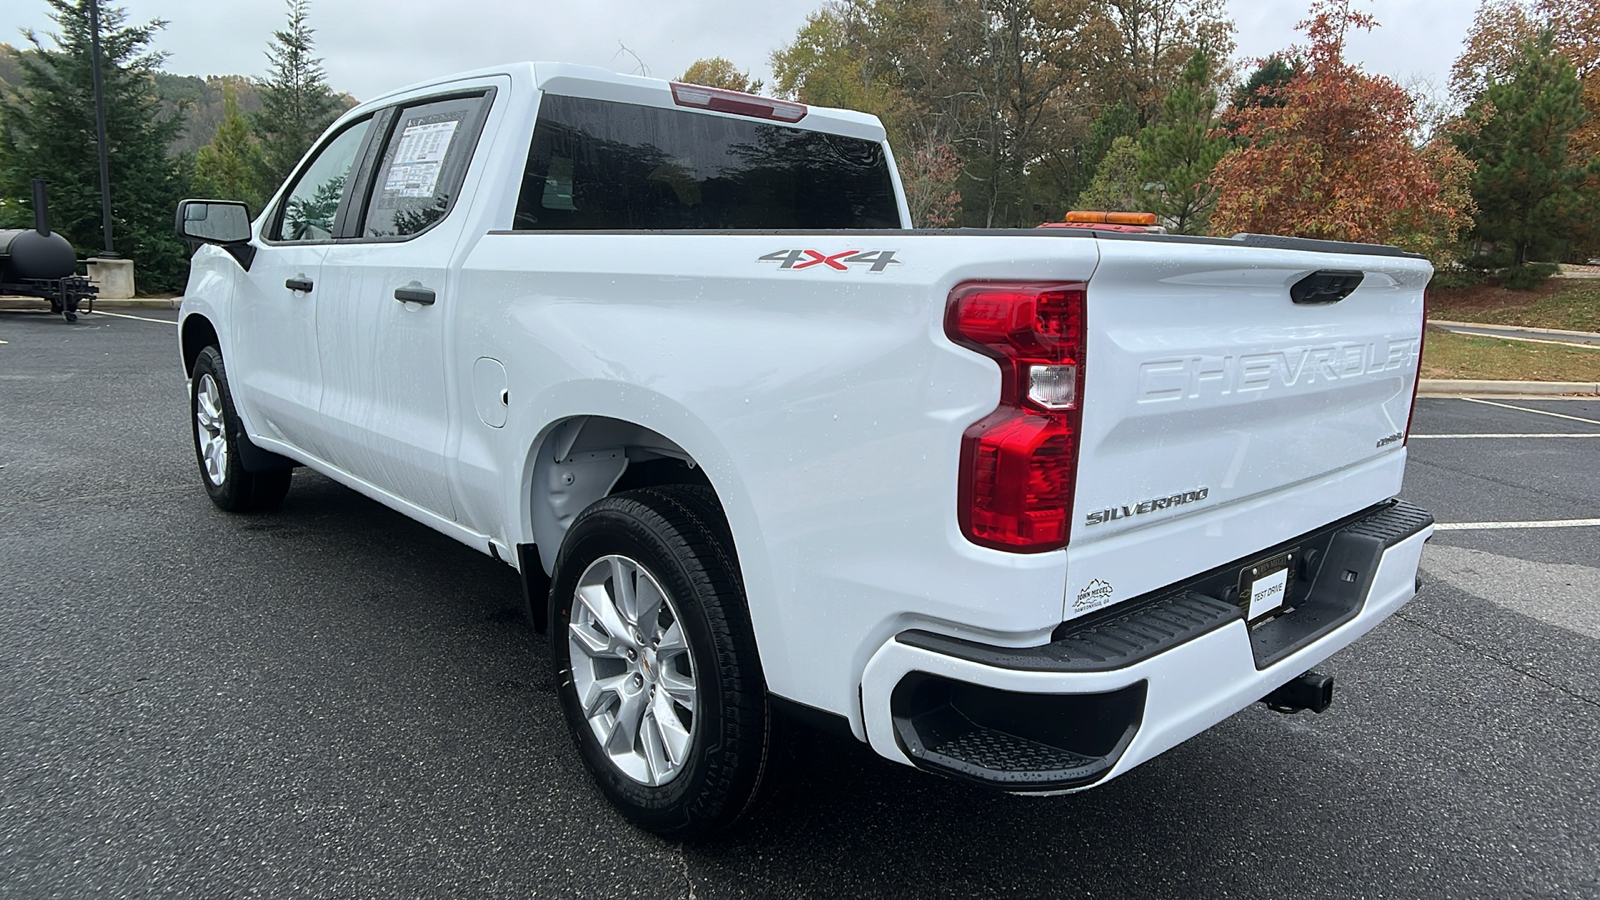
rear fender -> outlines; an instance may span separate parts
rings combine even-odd
[[[773,576],[761,542],[753,504],[729,452],[702,421],[673,399],[638,387],[614,382],[571,383],[530,406],[526,421],[544,421],[530,439],[518,478],[520,543],[535,544],[536,551],[525,556],[551,575],[561,542],[572,519],[591,503],[609,494],[630,465],[654,459],[678,459],[703,473],[723,507],[733,539],[755,631],[759,642],[766,622],[772,627]],[[517,427],[515,408],[509,427]]]

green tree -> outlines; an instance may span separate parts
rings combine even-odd
[[[1173,232],[1181,234],[1203,234],[1218,195],[1209,180],[1214,168],[1228,148],[1227,138],[1215,130],[1213,121],[1219,99],[1211,87],[1213,62],[1207,50],[1196,50],[1186,65],[1178,83],[1164,99],[1156,122],[1138,134],[1137,193],[1142,211],[1155,212]]]
[[[1142,186],[1138,179],[1139,147],[1137,139],[1131,136],[1120,136],[1115,139],[1101,161],[1093,179],[1077,200],[1077,207],[1084,210],[1109,211],[1138,211]]]
[[[701,58],[692,63],[677,80],[684,83],[748,93],[759,93],[764,85],[760,80],[751,83],[748,72],[739,70],[733,62],[723,57]]]
[[[1042,183],[1035,193],[1048,198],[1047,207],[1052,210],[1082,208],[1080,197],[1092,181],[1117,138],[1136,135],[1138,128],[1136,115],[1130,103],[1118,102],[1105,106],[1089,125],[1085,135],[1076,140],[1066,140],[1051,148],[1037,169]]]
[[[1575,130],[1568,144],[1568,157],[1578,163],[1600,157],[1600,1],[1580,0],[1482,0],[1465,39],[1463,51],[1452,69],[1450,83],[1454,99],[1462,106],[1472,106],[1488,86],[1490,75],[1503,82],[1509,79],[1510,66],[1519,56],[1522,43],[1538,39],[1542,28],[1553,31],[1554,50],[1571,62],[1582,85],[1583,103],[1589,115],[1587,121]],[[1592,229],[1585,240],[1575,241],[1571,254],[1578,259],[1600,255],[1600,229]],[[1590,179],[1589,190],[1600,194],[1600,174]]]
[[[906,79],[895,59],[881,59],[884,37],[896,31],[898,4],[871,0],[833,0],[809,15],[792,42],[771,55],[775,95],[814,105],[858,110],[878,116],[887,129],[892,144],[899,145],[924,132],[936,113],[930,108],[914,105],[899,83]]]
[[[1246,107],[1279,106],[1285,104],[1280,92],[1298,75],[1301,64],[1298,60],[1290,61],[1279,55],[1273,55],[1263,61],[1244,83],[1235,90],[1232,102],[1233,109],[1241,109]]]
[[[309,25],[309,0],[286,0],[288,8],[288,28],[275,32],[266,52],[269,62],[269,76],[262,86],[262,108],[256,119],[255,130],[260,135],[265,166],[262,180],[273,189],[280,185],[313,142],[342,111],[343,104],[327,85],[322,60],[313,55],[313,30]]]
[[[1055,215],[1084,190],[1113,140],[1150,118],[1198,45],[1207,45],[1226,56],[1233,32],[1222,0],[826,0],[790,43],[772,56],[776,93],[815,105],[843,106],[879,115],[896,147],[950,146],[958,161],[959,223],[973,227],[1032,225]]]
[[[82,253],[103,250],[88,0],[47,0],[57,30],[47,34],[51,47],[38,34],[27,33],[34,51],[16,55],[22,83],[0,103],[0,205],[11,212],[14,225],[31,220],[30,180],[39,176],[49,181],[51,222]],[[172,214],[186,187],[183,170],[166,150],[183,126],[179,116],[163,116],[152,79],[166,56],[149,46],[165,22],[158,20],[131,26],[123,7],[100,7],[102,58],[114,240],[118,254],[134,260],[141,289],[160,291],[180,289],[187,275],[187,253],[172,231]]]
[[[1551,260],[1575,240],[1581,240],[1594,230],[1596,199],[1586,183],[1600,172],[1600,160],[1573,161],[1567,152],[1573,134],[1589,117],[1582,103],[1582,86],[1570,61],[1554,51],[1554,35],[1547,28],[1534,40],[1523,42],[1503,81],[1490,73],[1485,90],[1466,112],[1454,139],[1461,151],[1478,165],[1471,189],[1479,210],[1474,236],[1498,246],[1499,261],[1518,268],[1538,259]]]
[[[291,198],[286,205],[283,218],[283,234],[290,240],[310,240],[319,234],[327,234],[333,231],[335,215],[346,184],[346,176],[340,175],[317,186],[311,197],[303,199]]]
[[[261,212],[270,189],[262,180],[265,164],[260,143],[251,132],[247,121],[239,108],[236,89],[232,83],[223,86],[224,98],[224,116],[212,139],[194,154],[194,185],[196,192],[217,199],[243,200],[254,214]]]
[[[1099,0],[831,0],[810,17],[793,42],[773,55],[774,83],[779,94],[813,104],[846,106],[879,115],[897,146],[921,146],[926,142],[951,146],[959,162],[962,225],[995,226],[1036,224],[1060,198],[1055,176],[1071,172],[1070,166],[1038,165],[1085,133],[1093,113],[1107,106],[1106,92],[1117,78],[1101,62],[1115,53],[1116,31]]]

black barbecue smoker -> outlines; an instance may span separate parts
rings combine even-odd
[[[64,237],[50,230],[45,181],[36,178],[32,183],[35,226],[32,230],[0,230],[0,294],[40,298],[50,301],[52,313],[62,315],[67,322],[75,322],[80,312],[92,312],[97,289],[87,277],[76,274],[78,262],[74,248]]]

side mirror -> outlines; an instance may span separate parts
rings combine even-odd
[[[239,244],[250,241],[251,235],[251,223],[247,205],[238,201],[194,200],[182,200],[178,206],[175,225],[179,236],[188,240],[221,245]]]

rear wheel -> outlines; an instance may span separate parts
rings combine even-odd
[[[577,517],[561,546],[551,596],[551,649],[563,709],[585,764],[606,796],[636,824],[661,834],[691,839],[728,826],[751,808],[769,762],[771,718],[736,561],[723,517],[709,489],[672,485],[633,491],[599,500]]]
[[[292,470],[248,472],[243,467],[238,448],[242,433],[228,386],[225,367],[220,352],[212,345],[199,352],[192,372],[191,385],[191,409],[196,455],[205,488],[213,503],[223,510],[234,512],[248,512],[272,509],[281,503],[290,487]]]

